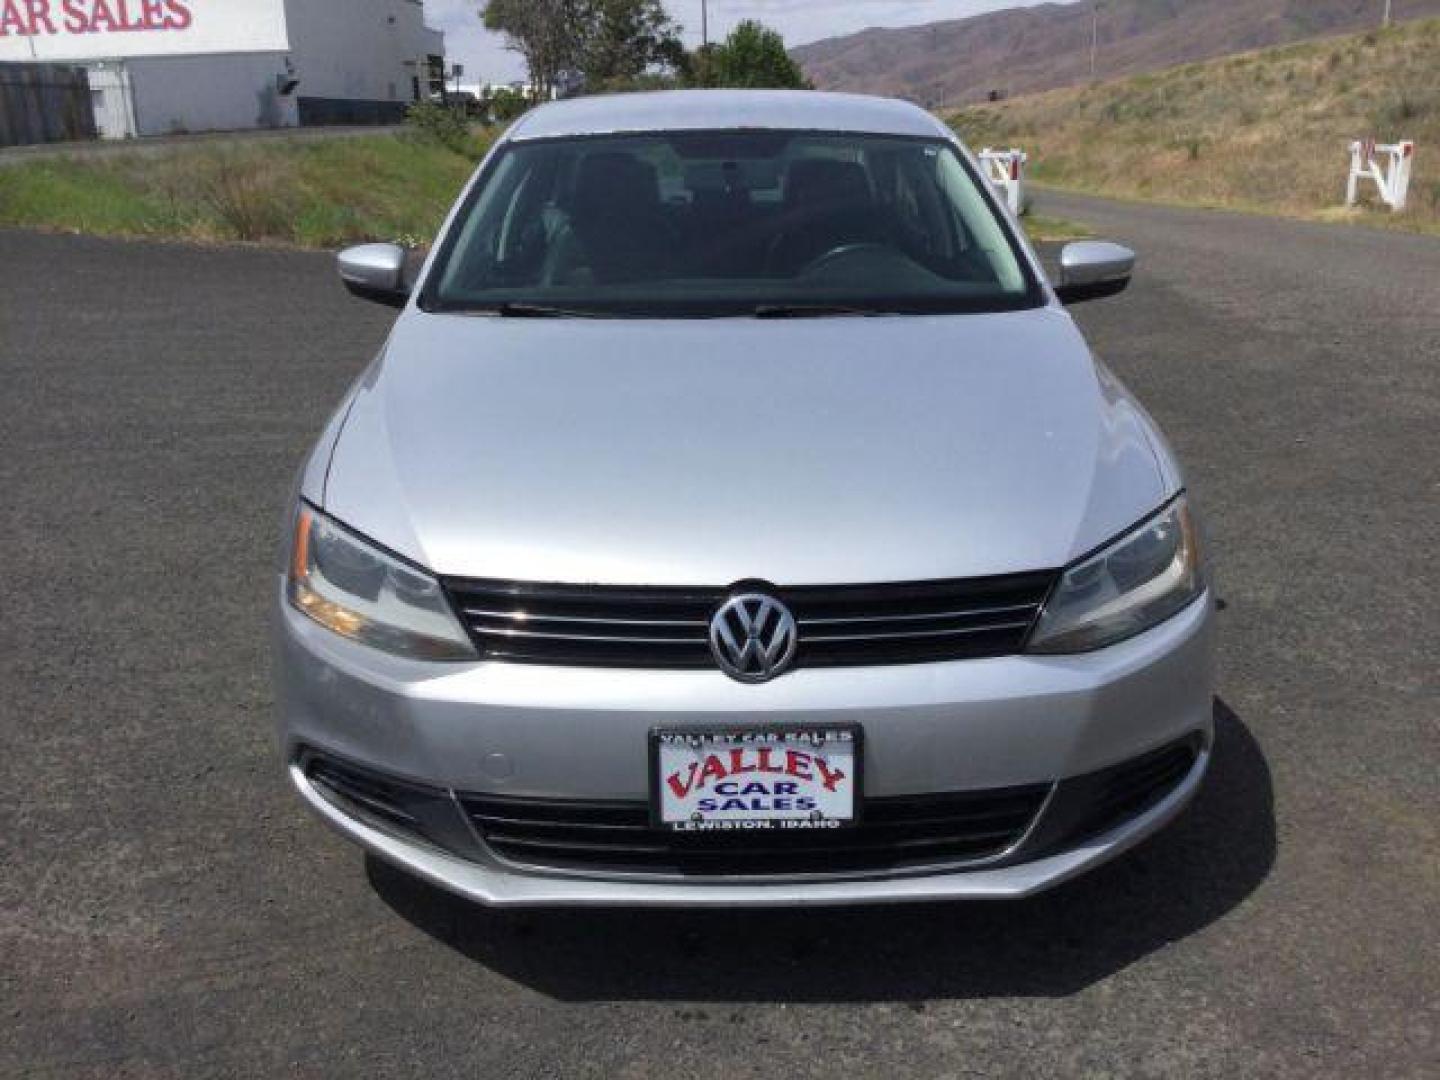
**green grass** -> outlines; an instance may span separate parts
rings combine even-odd
[[[1031,179],[1037,184],[1148,201],[1226,208],[1440,233],[1440,19],[1404,23],[1388,30],[1304,43],[965,109],[949,119],[970,145],[1020,146],[1031,153]],[[1373,186],[1367,186],[1365,207],[1349,212],[1343,206],[1350,141],[1369,135],[1384,143],[1408,137],[1418,143],[1408,211],[1398,216],[1377,205]]]
[[[0,169],[0,225],[112,236],[174,238],[206,242],[239,240],[325,248],[365,240],[428,241],[493,136],[475,136],[474,146],[459,154],[420,132],[318,140],[288,139],[193,145],[33,161]]]

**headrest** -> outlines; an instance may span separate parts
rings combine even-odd
[[[658,173],[654,166],[630,154],[621,152],[602,152],[589,155],[582,162],[577,180],[576,211],[579,215],[590,216],[654,211],[659,208],[661,201]]]
[[[866,205],[871,201],[872,195],[865,169],[859,163],[824,159],[803,159],[796,161],[789,167],[786,178],[786,202],[792,206],[799,207],[832,204]]]

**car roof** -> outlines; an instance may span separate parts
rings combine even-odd
[[[665,131],[749,129],[846,132],[935,138],[950,136],[949,130],[933,115],[907,102],[877,97],[807,91],[752,90],[685,90],[582,97],[545,104],[527,114],[510,129],[508,140],[521,141],[578,136]]]

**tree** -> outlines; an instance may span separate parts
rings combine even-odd
[[[486,29],[504,34],[508,48],[521,54],[525,61],[537,97],[542,100],[549,98],[564,76],[578,70],[583,37],[579,31],[581,9],[589,6],[589,0],[489,0],[481,11]]]
[[[790,57],[781,34],[754,20],[746,20],[738,25],[724,42],[696,59],[693,65],[703,85],[745,88],[809,89],[810,85],[799,65]]]
[[[585,37],[580,50],[580,71],[589,86],[599,86],[613,82],[635,81],[656,66],[680,70],[684,63],[685,52],[679,36],[679,27],[669,16],[659,0],[588,0],[586,16],[581,24]]]
[[[539,99],[549,98],[553,90],[580,75],[589,85],[602,86],[607,83],[633,81],[655,67],[682,68],[685,56],[678,27],[665,11],[661,0],[489,0],[482,11],[486,28],[506,35],[507,47],[523,55]]]

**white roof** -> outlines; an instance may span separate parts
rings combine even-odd
[[[543,105],[526,115],[509,130],[509,139],[524,140],[649,131],[755,129],[829,131],[926,137],[947,136],[951,133],[937,118],[919,107],[895,99],[804,91],[754,90],[685,90],[676,91],[579,97]]]

